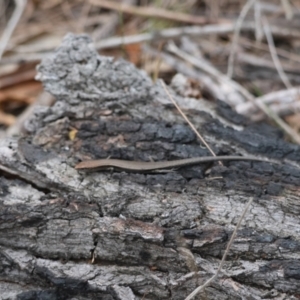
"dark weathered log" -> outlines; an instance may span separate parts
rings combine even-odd
[[[109,157],[130,160],[156,161],[208,155],[208,151],[200,146],[195,135],[170,104],[160,85],[153,84],[146,75],[127,62],[97,55],[88,36],[67,35],[59,49],[38,67],[38,78],[43,81],[46,90],[55,95],[57,102],[52,108],[42,108],[26,123],[24,137],[0,141],[0,167],[3,172],[0,182],[0,269],[0,294],[6,299],[183,299],[196,287],[202,284],[215,273],[230,237],[248,199],[254,196],[254,201],[243,222],[220,275],[197,299],[296,299],[300,293],[300,224],[299,219],[300,147],[286,142],[277,130],[263,124],[250,125],[221,103],[208,103],[202,100],[186,99],[174,94],[175,98],[218,155],[254,155],[283,163],[277,164],[262,162],[226,162],[223,167],[215,163],[183,168],[162,174],[133,174],[111,172],[79,173],[73,167],[81,160]]]

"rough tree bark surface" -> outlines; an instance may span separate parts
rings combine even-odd
[[[99,56],[88,36],[77,36],[69,34],[64,40],[60,48],[50,57],[42,62],[38,69],[38,76],[47,90],[57,98],[56,104],[50,108],[40,108],[26,124],[23,138],[1,140],[0,151],[1,176],[0,181],[0,299],[184,299],[192,290],[206,281],[215,273],[237,221],[250,197],[255,197],[238,233],[222,271],[216,280],[195,299],[300,299],[300,226],[299,221],[300,147],[284,141],[279,131],[265,124],[253,125],[234,113],[222,103],[208,103],[201,100],[183,98],[172,92],[176,100],[218,155],[252,155],[283,162],[279,164],[263,162],[226,162],[223,167],[217,163],[182,168],[168,173],[150,174],[119,173],[110,171],[90,173],[78,173],[73,167],[81,160],[110,157],[128,160],[159,161],[209,155],[207,149],[201,147],[195,135],[170,103],[161,86],[152,82],[144,73],[125,61]]]

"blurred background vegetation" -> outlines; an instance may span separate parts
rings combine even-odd
[[[36,105],[52,105],[55,100],[51,96],[44,92],[40,82],[35,81],[36,65],[57,47],[66,33],[85,33],[91,36],[100,54],[124,58],[147,72],[153,79],[162,78],[176,90],[177,82],[183,83],[184,88],[176,91],[185,97],[202,98],[208,101],[223,100],[239,113],[255,121],[267,120],[276,124],[286,133],[286,138],[300,144],[300,106],[298,85],[300,81],[300,1],[280,0],[275,1],[241,0],[139,0],[110,1],[94,0],[1,0],[0,5],[0,137],[19,134],[22,129],[22,124],[33,111]]]

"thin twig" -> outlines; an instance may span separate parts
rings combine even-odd
[[[232,87],[242,94],[247,100],[255,104],[284,131],[292,140],[298,144],[300,144],[300,135],[292,128],[286,123],[273,111],[263,102],[255,102],[255,98],[244,88],[236,82],[232,80],[226,76],[222,74],[211,65],[205,65],[196,58],[190,55],[179,49],[174,45],[172,46],[173,50],[172,50],[175,54],[175,47],[176,49],[176,54],[195,66],[202,69],[205,68],[205,71],[213,76],[218,80]]]
[[[198,37],[203,35],[232,33],[234,29],[234,23],[227,23],[225,24],[219,24],[200,26],[190,26],[175,28],[170,28],[149,33],[120,37],[114,37],[99,41],[95,43],[96,50],[118,47],[123,44],[131,44],[140,43],[153,40],[173,39],[185,35]],[[43,44],[36,47],[28,46],[24,45],[15,49],[15,52],[24,53],[23,55],[16,54],[5,60],[5,62],[0,61],[0,64],[6,64],[10,62],[17,61],[21,56],[22,61],[26,61],[30,60],[30,56],[34,50],[33,55],[43,57],[44,52],[53,50],[59,44],[52,43],[51,47],[47,47]],[[300,38],[300,34],[299,31],[288,28],[280,27],[272,25],[271,28],[272,34],[280,37],[289,38]],[[244,22],[241,29],[252,32],[255,26],[253,22]],[[43,53],[36,53],[42,51]]]
[[[192,129],[201,141],[207,148],[213,156],[217,156],[216,155],[207,143],[194,126],[183,112],[176,102],[174,100],[166,86],[164,82],[160,78],[160,82],[165,91],[168,96],[170,100],[171,101],[182,116]]]
[[[246,101],[242,98],[250,99],[252,96],[247,90],[240,85],[223,74],[212,65],[204,58],[197,58],[185,52],[180,49],[173,43],[169,42],[167,49],[189,63],[212,77],[218,84],[224,95],[220,99],[226,98],[229,105],[234,105],[234,106],[238,103]]]
[[[162,39],[169,39],[181,37],[183,35],[197,36],[211,34],[220,34],[229,33],[233,31],[234,27],[234,23],[229,23],[227,24],[217,24],[201,26],[191,26],[170,28],[153,32],[134,35],[122,37],[114,37],[103,40],[96,43],[96,47],[98,50],[100,49],[116,47],[120,46],[122,44],[131,44],[144,42],[153,40]]]
[[[235,26],[232,44],[231,50],[228,62],[228,66],[227,75],[230,79],[231,78],[233,74],[234,63],[234,59],[236,51],[241,28],[242,28],[242,24],[248,12],[255,2],[257,0],[248,0],[247,2],[242,9],[238,18]]]
[[[281,3],[285,12],[286,19],[290,20],[292,19],[294,14],[292,9],[291,5],[288,0],[281,0]]]
[[[257,121],[265,118],[264,112],[258,113],[260,110],[257,102],[262,102],[270,107],[276,114],[280,115],[300,111],[300,104],[299,100],[300,90],[299,86],[291,89],[287,90],[286,89],[266,94],[260,97],[255,98],[254,102],[250,101],[237,103],[233,105],[238,113],[244,115],[253,120]],[[159,57],[170,66],[179,72],[190,78],[192,78],[200,82],[203,89],[207,91],[216,99],[221,99],[226,100],[226,98],[222,86],[217,82],[213,76],[211,76],[205,72],[198,72],[197,69],[193,68],[191,64],[186,64],[175,56],[172,56],[164,52],[159,52],[155,49],[147,45],[143,45],[143,51],[153,56]]]
[[[291,90],[292,86],[283,70],[277,55],[273,39],[270,30],[271,32],[268,22],[266,18],[263,18],[264,30],[268,43],[271,55],[277,70],[281,79],[289,90],[290,88]],[[276,113],[265,106],[269,111],[269,112],[278,125],[297,143],[300,144],[300,136],[297,131],[292,128],[279,117]]]
[[[269,52],[269,47],[266,45],[261,43],[257,44],[258,43],[252,44],[254,43],[250,40],[244,37],[242,38],[240,38],[239,43],[248,48],[255,48]],[[296,54],[280,48],[276,48],[276,52],[282,57],[284,57],[290,60],[290,61],[294,61],[298,63],[300,62],[300,55]]]
[[[249,115],[254,113],[257,109],[257,102],[262,102],[270,107],[279,114],[285,113],[290,105],[290,111],[294,111],[298,107],[300,107],[299,97],[300,93],[300,87],[295,87],[291,89],[287,89],[271,92],[255,99],[255,103],[250,102],[238,104],[236,107],[236,111],[241,114],[245,115]],[[281,111],[282,108],[285,111]],[[275,110],[277,106],[277,111]]]
[[[97,26],[97,27],[92,33],[92,37],[95,42],[100,41],[114,34],[119,23],[120,17],[119,13],[114,11],[115,12],[110,12],[108,13],[109,17],[106,22],[101,22],[101,26]],[[130,4],[128,5],[135,3],[135,0],[123,0],[123,2],[121,3]],[[99,15],[96,16],[99,17]]]
[[[183,13],[179,12],[175,12],[168,10],[148,6],[146,7],[139,7],[132,5],[112,1],[100,0],[88,0],[91,4],[109,9],[115,10],[120,12],[142,16],[146,17],[159,18],[174,21],[200,25],[210,23],[221,23],[228,22],[228,19],[219,19],[213,22],[212,20],[206,17],[201,17]]]
[[[273,60],[265,57],[261,55],[256,55],[245,52],[242,53],[238,53],[237,58],[239,62],[243,62],[248,64],[251,65],[256,66],[260,68],[268,68],[277,70]],[[283,69],[289,72],[299,73],[299,65],[293,64],[287,62],[282,64],[281,64]]]
[[[190,78],[192,78],[200,82],[204,90],[209,92],[214,98],[218,99],[222,99],[223,95],[222,91],[220,90],[219,86],[210,76],[203,72],[199,73],[196,69],[182,61],[178,58],[172,55],[168,54],[164,52],[160,52],[153,48],[148,45],[143,45],[142,48],[144,52],[148,53],[152,56],[159,57],[170,66],[176,70],[177,72],[181,73]]]
[[[88,18],[88,15],[91,9],[91,4],[87,2],[85,2],[81,10],[78,23],[79,23],[80,31],[81,32],[85,32],[85,29]]]
[[[269,23],[265,17],[262,18],[264,32],[268,43],[270,53],[273,60],[275,66],[280,77],[282,81],[285,85],[287,89],[291,89],[292,87],[291,83],[290,82],[283,69],[277,54],[273,38],[271,34]]]
[[[185,298],[185,300],[190,300],[207,286],[214,280],[216,279],[220,272],[227,256],[235,237],[237,232],[246,213],[252,203],[253,199],[253,197],[251,197],[248,202],[241,216],[240,217],[238,222],[233,232],[229,242],[227,245],[226,249],[218,268],[215,274],[201,286],[197,287],[192,293]]]
[[[255,29],[255,37],[256,43],[254,44],[257,44],[261,42],[263,38],[263,32],[261,26],[261,21],[260,23],[261,17],[261,5],[259,1],[256,1],[254,4],[254,11]]]
[[[16,64],[28,62],[38,62],[47,57],[49,57],[49,54],[52,54],[52,52],[35,52],[37,53],[27,54],[17,54],[5,57],[3,57],[0,61],[0,66],[3,65]]]
[[[2,57],[8,42],[20,18],[23,12],[26,5],[27,0],[15,0],[15,9],[3,33],[2,37],[0,41],[0,61]]]

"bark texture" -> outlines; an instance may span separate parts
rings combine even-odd
[[[23,137],[3,140],[0,145],[0,270],[0,299],[184,299],[193,289],[202,284],[215,273],[237,221],[250,197],[254,197],[254,201],[239,230],[224,267],[218,278],[194,299],[300,299],[300,201],[300,147],[284,141],[279,131],[265,124],[251,124],[221,103],[209,103],[199,99],[187,99],[173,93],[176,100],[218,155],[253,155],[283,162],[279,164],[260,162],[233,162],[197,165],[159,174],[139,174],[109,171],[93,173],[79,173],[73,167],[81,160],[109,157],[130,160],[157,161],[209,155],[208,151],[199,145],[197,138],[170,103],[159,84],[155,84],[142,72],[126,61],[98,56],[89,37],[68,34],[52,56],[42,62],[38,69],[38,78],[57,100],[52,108],[40,108],[26,124]]]

